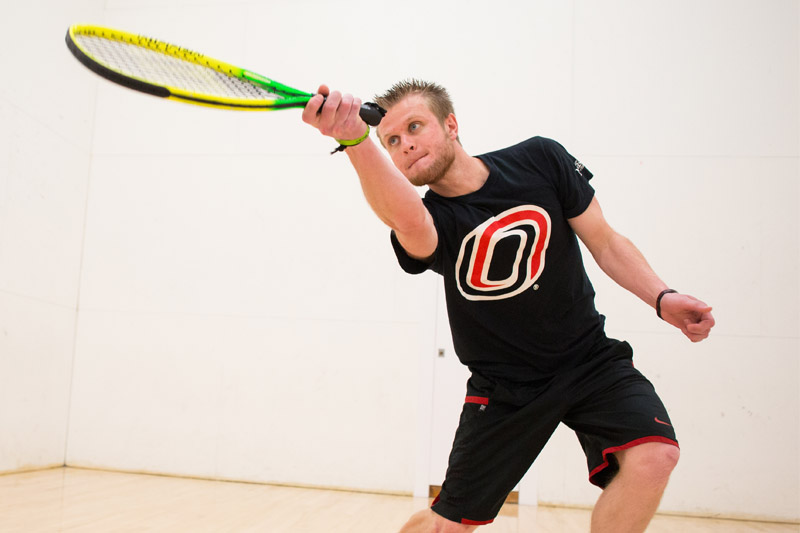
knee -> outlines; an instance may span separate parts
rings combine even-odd
[[[655,475],[662,477],[666,481],[677,466],[680,456],[680,450],[677,446],[666,444],[661,444],[652,459],[654,464],[653,468]]]
[[[627,450],[624,457],[620,458],[620,470],[657,483],[665,483],[679,461],[680,451],[677,446],[663,443],[649,443]]]

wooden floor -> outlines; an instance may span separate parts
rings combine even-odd
[[[65,468],[0,476],[0,533],[90,532],[94,533],[155,532],[382,533],[395,533],[410,514],[428,505],[428,500],[409,497],[210,481]],[[507,505],[494,524],[478,529],[483,533],[561,533],[588,532],[589,511],[557,508]],[[800,532],[800,525],[714,520],[657,516],[647,533],[736,533],[753,532],[776,533]]]

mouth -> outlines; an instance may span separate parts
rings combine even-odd
[[[413,161],[408,165],[407,170],[409,170],[414,166],[421,160],[425,158],[429,154],[427,154],[420,156],[420,157]]]

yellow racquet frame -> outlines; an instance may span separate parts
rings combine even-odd
[[[94,72],[109,80],[135,90],[157,96],[192,104],[237,110],[262,111],[304,106],[314,94],[295,89],[250,71],[179,46],[148,37],[110,28],[92,25],[73,25],[68,30],[66,38],[67,46],[76,58],[88,68]],[[224,75],[242,80],[276,95],[276,99],[252,98],[235,98],[200,93],[138,77],[125,72],[96,58],[80,41],[80,36],[90,36],[125,43],[144,48],[191,63],[209,68]]]

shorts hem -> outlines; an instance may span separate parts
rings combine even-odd
[[[658,436],[650,436],[637,439],[622,445],[605,449],[602,453],[603,463],[591,471],[589,475],[589,482],[601,488],[606,488],[597,478],[609,465],[608,455],[620,451],[626,450],[642,444],[651,443],[662,443],[680,447],[677,441],[666,437]]]
[[[475,520],[464,518],[453,518],[458,516],[458,513],[450,513],[442,512],[442,510],[433,508],[439,504],[441,507],[440,499],[438,495],[431,505],[431,510],[440,516],[450,521],[464,525],[474,525],[478,526],[482,525],[486,525],[494,522],[494,518],[487,520]]]

